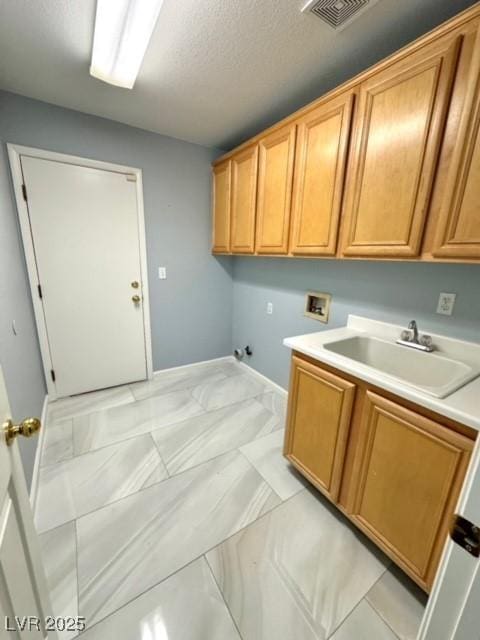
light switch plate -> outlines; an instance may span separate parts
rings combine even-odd
[[[440,293],[440,294],[436,312],[439,314],[451,316],[453,312],[456,298],[456,293],[444,293]]]
[[[268,302],[267,305],[267,313],[268,315],[272,315],[273,313],[273,304],[272,302]]]
[[[167,278],[166,271],[166,267],[159,267],[158,272],[158,278],[162,280]]]

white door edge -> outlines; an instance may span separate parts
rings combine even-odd
[[[417,640],[436,640],[432,634],[432,626],[437,616],[442,613],[450,616],[452,624],[452,633],[455,633],[465,603],[462,595],[462,605],[452,604],[445,596],[444,589],[451,579],[449,571],[455,561],[453,552],[456,544],[449,536],[443,552],[421,625],[418,633]],[[480,476],[480,437],[478,437],[474,448],[461,492],[456,506],[455,513],[462,514],[475,487],[478,486],[478,480]],[[462,582],[461,586],[464,590],[467,598],[472,583],[475,577],[473,570],[458,576]],[[449,631],[445,631],[445,639],[450,639],[454,637]]]
[[[140,265],[142,281],[142,291],[144,311],[143,317],[144,327],[147,378],[151,379],[153,375],[153,367],[150,312],[145,229],[142,170],[137,168],[29,147],[7,143],[7,147],[22,238],[37,329],[46,384],[50,402],[58,398],[55,382],[51,378],[52,363],[43,308],[38,292],[39,281],[27,205],[23,197],[23,176],[20,157],[23,155],[48,160],[125,174],[133,174],[135,178],[137,199]]]
[[[33,513],[35,514],[40,470],[41,460],[41,454],[45,437],[47,421],[47,416],[49,397],[47,393],[44,399],[40,420],[41,420],[42,427],[39,433],[37,447],[36,449],[29,498]]]

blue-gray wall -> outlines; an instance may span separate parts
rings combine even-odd
[[[286,388],[288,384],[290,351],[281,344],[285,337],[338,327],[345,324],[349,313],[406,325],[414,317],[419,323],[420,329],[473,341],[480,342],[480,265],[433,264],[419,263],[355,261],[238,257],[234,259],[233,346],[253,345],[254,355],[245,361],[263,374]],[[305,294],[310,289],[332,294],[329,324],[324,325],[303,315]],[[457,292],[454,315],[450,317],[435,314],[439,292]],[[273,302],[273,315],[266,314],[267,302]]]
[[[102,119],[0,91],[0,354],[15,418],[40,414],[45,388],[13,196],[5,144],[9,142],[142,168],[143,172],[154,367],[160,369],[227,355],[231,350],[232,303],[231,259],[212,257],[210,253],[210,163],[220,152]],[[28,480],[31,475],[36,442],[22,442],[21,449]],[[161,282],[157,276],[158,266],[167,266],[167,280]],[[17,336],[12,331],[12,320],[17,324]]]

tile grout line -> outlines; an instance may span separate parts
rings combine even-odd
[[[128,392],[132,399],[127,402],[123,402],[118,404],[114,404],[110,406],[102,407],[92,411],[88,411],[85,413],[75,414],[59,419],[54,419],[54,422],[61,423],[79,417],[84,417],[89,416],[95,413],[123,406],[125,406],[146,400],[154,396],[159,396],[178,391],[187,390],[199,385],[196,384],[191,386],[182,387],[179,389],[173,389],[164,393],[154,394],[148,395],[144,398],[137,398],[132,388],[133,384],[146,384],[151,381],[147,379],[147,380],[136,383],[129,383],[111,388],[117,390],[124,390]],[[87,395],[90,393],[102,392],[108,389],[102,389],[94,391],[79,395]],[[210,365],[212,369],[218,368],[221,369],[221,365],[215,364]],[[48,409],[55,408],[50,402]],[[232,375],[243,375],[242,371],[239,372]],[[227,374],[223,374],[225,379],[231,377]],[[68,398],[76,398],[79,396],[71,396]]]
[[[378,578],[374,582],[362,597],[358,601],[349,612],[345,616],[334,629],[330,635],[325,640],[330,640],[333,636],[361,604],[364,600],[370,606],[371,606],[367,599],[367,595],[383,577],[387,572],[391,563],[389,560],[389,563],[385,569]],[[378,615],[376,610],[372,608],[377,615]],[[384,623],[383,618],[379,616],[382,620]]]
[[[275,393],[275,390],[268,390],[258,394],[239,400],[233,402],[217,408],[208,410],[204,407],[200,401],[193,397],[192,390],[196,387],[203,383],[201,383],[179,389],[175,389],[164,392],[166,393],[153,394],[139,400],[138,401],[132,392],[133,401],[125,403],[113,405],[110,407],[104,407],[95,411],[91,411],[84,414],[79,414],[65,418],[61,420],[56,420],[55,426],[61,424],[70,420],[74,420],[77,418],[88,417],[94,414],[109,410],[127,406],[145,401],[146,400],[151,400],[154,398],[158,398],[168,394],[183,391],[190,391],[190,395],[197,404],[203,409],[204,409],[204,413],[210,413],[227,407],[248,400],[257,400],[263,396],[269,393]],[[232,376],[225,375],[224,379],[228,379],[236,376],[237,375],[242,375],[246,377],[249,377],[249,374],[242,373]],[[76,457],[86,454],[97,449],[92,449],[75,455],[75,454],[71,457]],[[177,422],[169,422],[168,424],[162,426],[169,426],[184,421],[180,420]],[[103,448],[110,445],[104,445],[98,448]],[[164,427],[157,427],[158,430]],[[54,462],[50,464],[59,464]],[[266,390],[266,385],[263,385]],[[157,429],[152,429],[153,432]],[[73,428],[73,421],[72,423],[72,430]],[[116,442],[113,442],[112,444],[116,444]],[[118,442],[122,442],[120,439]],[[50,466],[49,464],[44,466]],[[254,378],[254,376],[250,376]],[[47,423],[48,426],[48,420]]]
[[[176,473],[170,474],[172,478],[182,474],[193,469],[197,468],[203,464],[214,460],[222,456],[232,452],[237,451],[240,453],[240,447],[246,446],[253,443],[261,440],[277,432],[285,427],[278,427],[274,429],[269,433],[259,436],[252,439],[239,446],[238,445],[226,450],[211,457],[201,461],[189,467],[180,470]],[[159,431],[162,429],[158,429],[154,431]],[[269,411],[268,408],[264,410]],[[272,416],[276,417],[273,413]],[[206,413],[201,415],[207,415]]]
[[[137,398],[132,387],[136,384],[147,384],[152,381],[148,379],[134,383],[128,383],[114,387],[96,390],[75,396],[69,396],[68,399],[75,399],[81,396],[85,396],[91,393],[99,393],[107,391],[114,393],[118,390],[126,390],[130,395],[132,399],[128,402],[116,404],[85,413],[75,414],[58,419],[54,418],[54,422],[60,423],[78,417],[91,415],[93,413],[127,405],[147,399],[152,396],[147,395],[145,398]],[[227,361],[223,363],[231,364],[236,368],[238,367],[238,371],[230,375],[222,371],[222,363],[215,360],[210,363],[193,363],[199,365],[199,370],[202,366],[208,369],[219,369],[225,379],[239,375],[246,375],[255,379],[254,375],[244,371],[237,364],[233,362]],[[164,374],[167,375],[172,372],[172,368],[164,371],[161,370],[154,373],[152,380],[157,376]],[[54,403],[66,399],[61,398],[48,404],[48,410],[55,410]],[[191,364],[173,368],[173,371],[180,370],[185,366],[190,368]],[[186,390],[198,385],[191,385],[177,390]],[[165,392],[168,393],[175,391],[175,390]],[[166,394],[157,394],[161,396]]]
[[[205,553],[202,557],[203,557],[210,573],[218,591],[227,610],[240,639],[243,640],[243,636],[239,628],[231,610],[227,602],[223,591],[219,585],[213,570],[207,557]]]
[[[164,480],[168,479],[172,477],[167,466],[160,450],[153,436],[151,431],[148,435],[153,444],[154,449],[157,453],[164,468],[167,475],[168,476]],[[148,486],[152,486],[156,484],[158,484],[162,481],[157,482],[159,483],[154,483]],[[132,495],[134,494],[129,494]]]
[[[157,586],[200,558],[205,557],[210,572],[212,571],[205,554],[218,546],[223,544],[232,537],[252,526],[261,519],[266,516],[271,514],[277,507],[281,507],[284,503],[298,495],[298,493],[283,501],[270,484],[250,461],[240,450],[239,446],[235,447],[212,458],[208,458],[200,463],[182,471],[174,476],[171,476],[155,441],[152,435],[154,431],[160,430],[164,427],[159,427],[95,449],[90,450],[63,460],[45,465],[45,468],[68,462],[73,459],[104,448],[109,446],[118,445],[129,440],[145,436],[150,436],[159,457],[163,464],[168,477],[140,490],[86,513],[48,529],[42,531],[40,535],[48,533],[69,523],[73,523],[74,531],[77,602],[77,609],[80,614],[80,601],[78,547],[78,522],[79,518],[109,506],[149,488],[160,484],[171,477],[179,476],[197,467],[214,460],[228,453],[237,452],[262,479],[269,488],[273,495],[278,497],[280,502],[266,512],[222,540],[201,555],[192,560],[167,576],[151,587],[147,589],[116,609],[93,625],[89,629],[106,619],[119,610]],[[205,409],[203,415],[225,408],[245,402],[254,400],[259,401],[264,396],[275,392],[264,385],[264,389],[262,393],[254,395],[218,408],[209,410]],[[124,403],[110,407],[100,409],[83,415],[91,415],[98,412],[129,405],[138,401],[130,388],[128,389],[134,401],[128,403]],[[282,427],[278,427],[269,433],[249,441],[245,444],[259,440],[270,435]],[[71,421],[73,426],[74,415],[57,422],[57,425]],[[264,407],[273,417],[280,418],[276,412]],[[232,619],[240,637],[242,637],[234,620],[232,615]],[[194,399],[203,408],[205,407],[195,398]],[[167,426],[174,425],[179,423],[169,423]],[[234,376],[226,375],[224,379]],[[230,615],[231,613],[228,605],[226,605]],[[42,455],[46,449],[42,448]],[[214,579],[218,589],[219,587],[214,577]],[[247,373],[246,377],[250,377]],[[196,385],[190,388],[195,388]],[[220,590],[223,599],[223,594]]]
[[[270,483],[248,458],[238,447],[236,450],[247,462],[250,466],[262,479],[267,485],[275,496],[280,500],[282,505],[285,501],[281,497],[276,491]],[[298,493],[301,491],[297,492]],[[293,494],[296,495],[298,494]]]
[[[113,610],[104,617],[94,623],[91,627],[87,627],[85,632],[108,618],[120,610],[158,586],[190,565],[197,561],[220,545],[222,545],[236,535],[244,531],[275,511],[277,509],[293,498],[297,497],[300,494],[296,494],[284,502],[281,502],[273,507],[251,522],[242,527],[213,546],[209,548],[157,582]],[[80,588],[78,591],[78,595],[80,595]]]
[[[86,517],[101,510],[111,506],[138,494],[158,486],[169,480],[173,480],[174,478],[178,478],[184,474],[189,472],[211,462],[229,454],[236,453],[242,456],[260,477],[282,503],[287,501],[282,500],[282,499],[250,461],[237,447],[218,454],[218,455],[198,463],[198,464],[173,475],[169,475],[168,467],[165,464],[165,469],[167,472],[167,477],[152,483],[152,484],[147,487],[142,487],[136,491],[127,495],[107,503],[96,508],[81,514],[76,514],[75,517],[55,525],[49,529],[37,530],[37,535],[43,535],[43,534],[63,526],[63,525]],[[151,435],[149,432],[135,437],[139,437]],[[250,442],[255,442],[255,440],[251,440]],[[129,440],[133,440],[133,438],[129,438]],[[107,447],[101,447],[104,449]],[[298,495],[299,492],[294,495]]]
[[[80,634],[86,633],[98,625],[104,622],[117,613],[159,586],[163,583],[199,560],[203,556],[198,556],[173,572],[163,579],[133,597],[113,610],[105,616],[96,621],[90,626],[87,625],[86,629],[82,632]]]
[[[114,404],[109,406],[98,408],[96,410],[85,413],[76,414],[68,415],[65,417],[59,419],[54,417],[54,422],[59,423],[66,422],[67,420],[71,420],[77,417],[81,417],[90,415],[94,413],[132,404],[136,402],[136,398],[131,391],[128,384],[115,387],[115,389],[123,389],[129,393],[132,399],[127,402],[123,402]],[[86,392],[89,393],[96,393],[96,391]],[[69,398],[75,398],[78,396],[72,396]],[[52,407],[52,405],[49,405],[49,411]],[[96,390],[100,392],[106,390]],[[55,408],[53,405],[53,411]],[[48,417],[52,418],[50,415]]]
[[[185,421],[217,411],[246,402],[254,400],[260,403],[259,398],[269,393],[275,393],[269,391],[239,400],[215,409],[208,410],[194,398],[193,399],[204,410],[203,413],[175,422],[168,423],[162,426],[153,428],[147,431],[126,437],[120,440],[110,442],[110,443],[75,454],[74,438],[72,433],[73,449],[74,452],[72,456],[40,467],[42,469],[63,463],[99,450],[104,449],[110,446],[117,445],[129,440],[149,434],[153,432],[179,424]],[[281,417],[266,407],[263,407],[275,417]],[[161,396],[151,396],[153,397],[143,399],[145,400]],[[86,416],[89,416],[99,412],[92,412]],[[177,391],[187,391],[187,389],[181,389]],[[116,405],[118,407],[127,405]],[[72,420],[75,418],[70,418],[67,420]],[[73,433],[73,424],[72,431]]]
[[[375,606],[368,598],[368,595],[380,581],[385,575],[385,574],[389,572],[391,567],[393,563],[391,562],[389,566],[386,570],[374,584],[365,595],[364,598],[367,603],[378,616],[392,632],[397,639],[401,640],[401,638],[393,628],[390,623],[385,617]]]
[[[400,640],[402,640],[390,625],[385,619],[368,600],[366,595],[362,600],[362,602],[364,601],[365,603],[372,611],[384,624],[391,632],[395,639]]]

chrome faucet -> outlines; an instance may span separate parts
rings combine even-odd
[[[426,352],[432,352],[434,349],[431,336],[427,335],[420,335],[418,329],[417,321],[413,320],[408,325],[408,330],[403,330],[400,337],[396,342],[401,345],[413,348]]]
[[[416,344],[419,344],[419,335],[417,323],[415,320],[411,320],[407,328],[413,332],[413,336],[410,341]]]

